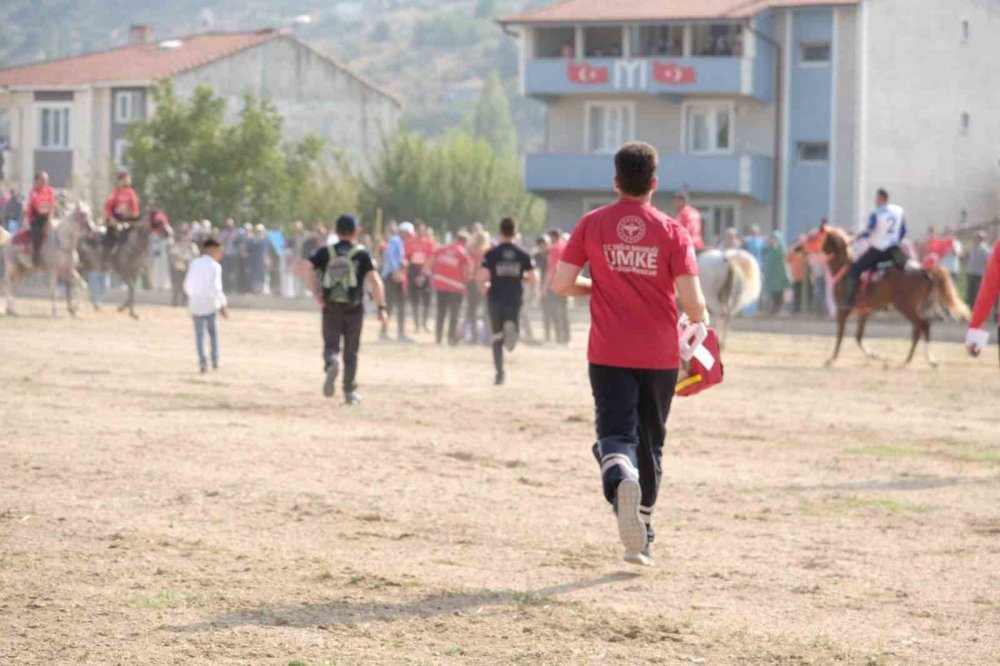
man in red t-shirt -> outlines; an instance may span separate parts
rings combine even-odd
[[[974,356],[978,356],[985,348],[989,341],[990,333],[986,326],[992,312],[1000,299],[1000,240],[995,246],[988,262],[979,291],[969,325],[966,341],[967,350]]]
[[[658,155],[653,147],[644,143],[628,143],[615,155],[617,202],[585,215],[575,228],[556,269],[552,289],[566,296],[590,296],[592,316],[588,355],[591,386],[596,406],[597,441],[593,449],[601,468],[605,496],[615,509],[626,562],[651,566],[651,516],[657,497],[661,476],[661,460],[668,416],[680,366],[677,296],[693,324],[705,319],[705,302],[697,276],[697,264],[690,236],[679,224],[650,204],[657,185]],[[592,278],[579,277],[584,265],[589,265]]]
[[[436,249],[436,245],[426,224],[418,220],[416,227],[416,235],[405,241],[405,257],[408,267],[408,294],[414,318],[415,332],[430,331],[427,321],[430,307],[431,288],[425,272],[425,267]]]
[[[552,288],[552,280],[554,276],[556,267],[566,246],[562,230],[558,229],[553,229],[548,232],[549,244],[547,259],[547,265],[549,269],[546,275],[545,291],[544,298],[548,299],[547,307],[553,322],[556,344],[566,345],[570,344],[571,334],[568,313],[568,298],[557,293]]]
[[[466,293],[471,271],[469,255],[467,251],[469,236],[466,231],[459,231],[454,242],[444,246],[435,251],[427,265],[427,271],[431,276],[431,285],[436,294],[437,303],[435,335],[437,345],[442,344],[443,340],[445,319],[448,318],[448,345],[455,345],[458,341],[457,327],[461,306]]]
[[[46,228],[55,209],[55,194],[53,189],[49,184],[49,176],[47,172],[41,171],[36,174],[33,188],[29,196],[25,211],[25,216],[32,239],[33,257],[33,263],[37,268],[41,263],[41,249]]]
[[[676,220],[682,227],[686,229],[692,241],[696,254],[704,250],[702,217],[700,213],[694,206],[690,205],[688,192],[680,191],[674,194],[673,201],[677,216]]]

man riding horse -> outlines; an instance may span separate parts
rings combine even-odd
[[[113,247],[118,242],[120,225],[124,223],[138,221],[140,214],[140,209],[137,195],[131,184],[131,175],[126,171],[120,171],[117,176],[117,186],[104,202],[104,214],[107,225],[107,230],[104,244],[106,264]]]
[[[862,275],[877,268],[882,263],[890,262],[896,267],[901,269],[905,267],[907,258],[900,245],[907,232],[905,214],[902,207],[889,203],[889,193],[884,189],[879,189],[876,198],[876,209],[871,213],[866,228],[858,234],[857,239],[867,239],[870,248],[857,260],[853,263],[849,271],[849,281],[846,291],[845,307],[854,307]]]
[[[32,248],[32,262],[35,267],[41,267],[41,249],[50,218],[55,211],[56,200],[54,190],[49,184],[49,176],[46,172],[42,171],[36,174],[34,184],[25,210],[31,236]]]

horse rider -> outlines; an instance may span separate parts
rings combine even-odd
[[[117,174],[117,186],[104,202],[104,215],[107,225],[107,230],[104,243],[105,259],[118,239],[119,225],[125,222],[133,222],[139,219],[140,208],[137,195],[131,184],[131,175],[126,171],[122,171]]]
[[[879,189],[876,198],[876,209],[871,213],[866,227],[857,235],[855,239],[868,239],[869,249],[850,267],[846,306],[853,306],[862,275],[866,272],[874,269],[883,262],[891,262],[899,268],[905,267],[907,258],[900,245],[907,233],[905,213],[902,207],[889,202],[889,193],[884,189]]]
[[[44,238],[45,231],[51,216],[55,209],[55,192],[49,184],[49,175],[43,171],[36,173],[34,184],[24,213],[29,226],[32,241],[33,257],[33,262],[36,267],[41,266],[41,249]]]

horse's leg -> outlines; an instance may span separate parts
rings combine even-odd
[[[4,289],[5,290],[6,312],[7,316],[15,316],[16,314],[14,306],[14,285],[17,278],[17,268],[5,270]]]
[[[49,282],[51,305],[51,314],[54,319],[58,316],[57,308],[58,292],[58,274],[54,271],[49,271]]]
[[[864,340],[864,335],[867,322],[872,312],[868,312],[859,312],[859,316],[856,335],[856,342],[866,357],[872,360],[882,360],[882,356],[865,345]]]
[[[135,284],[134,282],[130,285],[129,296],[129,313],[131,318],[135,319],[139,318],[135,311]]]
[[[74,298],[75,289],[79,286],[74,275],[72,270],[67,274],[66,287],[66,294],[67,310],[71,317],[76,317],[76,308],[74,302]]]
[[[924,346],[925,356],[928,362],[933,369],[937,369],[939,366],[939,360],[932,354],[930,347],[930,334],[931,322],[923,318],[920,323],[924,339]]]
[[[832,366],[838,358],[846,328],[846,323],[851,311],[850,309],[844,308],[839,308],[837,312],[837,336],[834,350],[832,356],[827,360],[825,365],[828,367]]]
[[[129,301],[132,288],[132,281],[128,278],[123,277],[123,281],[126,288],[127,292],[126,298],[122,305],[118,308],[118,312],[123,312],[127,309],[129,305]]]
[[[922,330],[922,321],[919,314],[908,309],[901,312],[910,320],[912,327],[912,344],[903,366],[906,367],[911,363],[915,353],[916,348],[920,339]]]

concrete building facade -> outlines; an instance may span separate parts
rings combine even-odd
[[[545,150],[525,158],[525,186],[549,202],[549,224],[569,228],[589,209],[614,199],[612,152],[626,140],[646,140],[661,153],[659,206],[669,209],[670,192],[686,189],[705,216],[708,242],[729,226],[777,228],[793,239],[825,217],[845,228],[857,226],[873,205],[875,189],[884,186],[907,211],[916,234],[931,225],[965,225],[996,219],[1000,204],[1000,80],[1000,44],[991,37],[1000,25],[1000,0],[692,0],[637,0],[626,4],[587,0],[569,0],[500,22],[521,44],[521,85],[523,93],[547,104]]]
[[[128,125],[155,112],[149,86],[169,78],[180,95],[189,97],[198,86],[206,83],[227,100],[229,120],[236,119],[246,93],[270,100],[284,117],[284,138],[295,141],[310,133],[321,136],[357,169],[365,169],[373,152],[380,150],[382,132],[394,133],[402,109],[398,99],[284,31],[271,30],[243,33],[205,33],[156,42],[149,28],[137,26],[132,29],[128,47],[0,70],[0,134],[0,141],[6,146],[5,179],[23,189],[29,188],[35,171],[47,170],[55,186],[68,187],[92,201],[102,201],[113,186],[113,174],[122,161]]]

